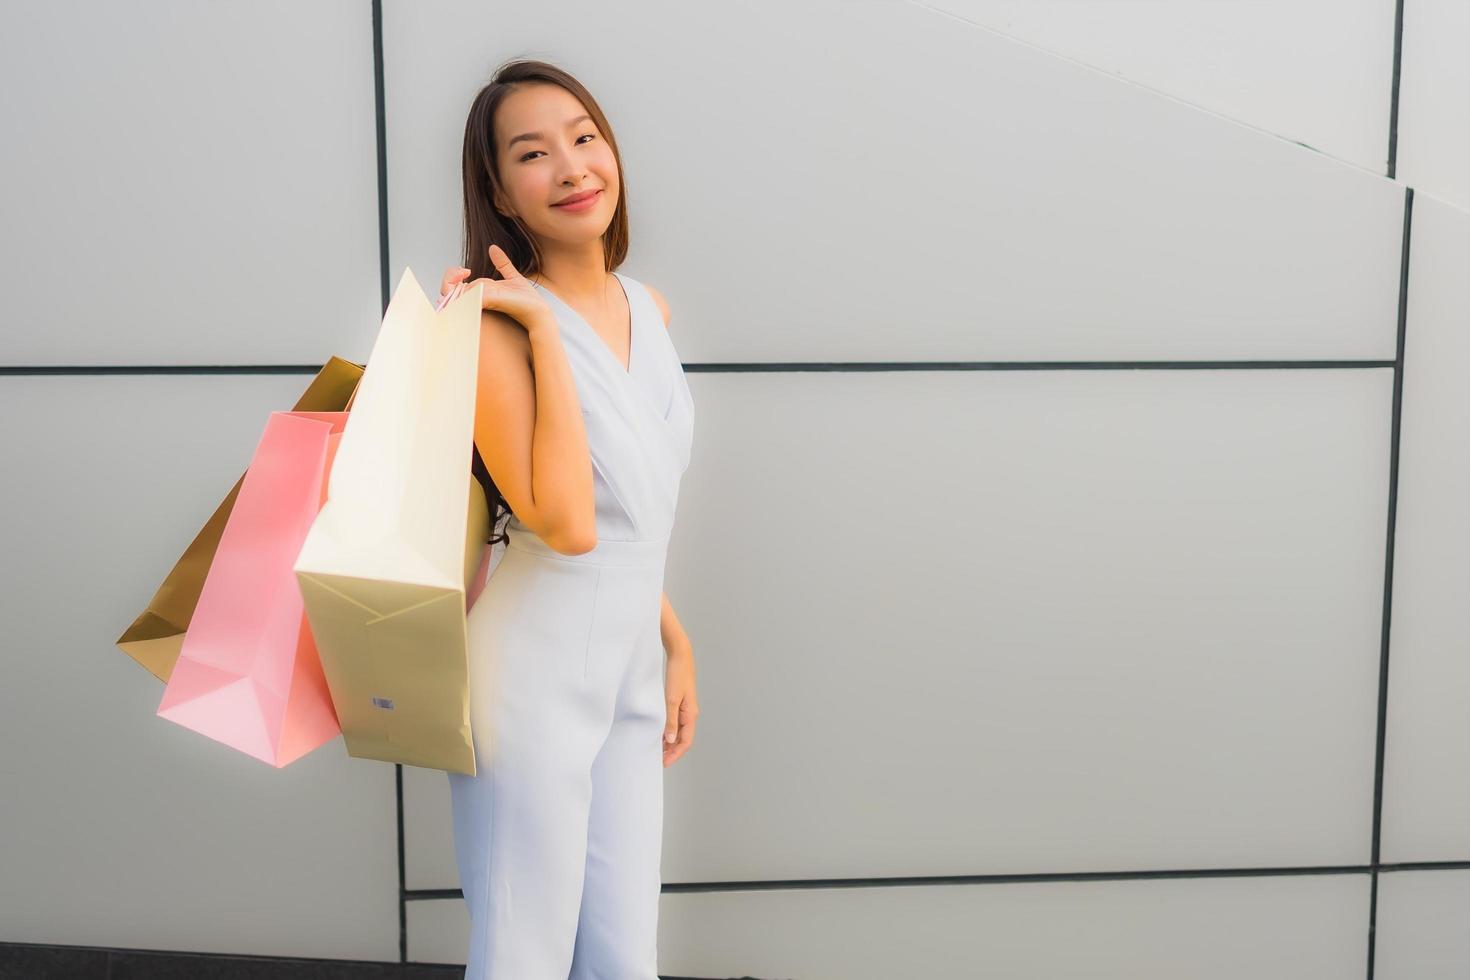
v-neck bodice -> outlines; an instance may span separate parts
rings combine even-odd
[[[630,321],[630,362],[625,366],[598,332],[578,313],[546,286],[535,282],[555,316],[577,390],[594,470],[598,540],[642,540],[666,537],[672,529],[680,482],[692,454],[693,402],[681,362],[652,294],[638,280],[614,271],[628,301]],[[533,534],[513,515],[508,526],[512,534]]]
[[[607,349],[610,357],[625,373],[632,374],[633,359],[637,356],[638,338],[638,318],[628,287],[621,274],[614,272],[613,274],[624,294],[629,313],[629,326],[628,330],[629,346],[628,361],[626,365],[620,360],[605,339],[601,337],[582,314],[563,300],[552,290],[544,284],[533,280],[533,285],[537,286],[550,303],[559,307],[559,312],[568,314],[600,340]]]

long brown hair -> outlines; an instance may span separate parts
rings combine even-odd
[[[591,93],[574,77],[557,66],[538,60],[518,60],[503,64],[474,98],[466,120],[462,154],[463,198],[463,255],[461,265],[471,271],[468,279],[500,277],[489,261],[488,247],[496,243],[506,252],[516,269],[529,278],[541,270],[540,254],[535,241],[518,219],[501,214],[493,204],[502,187],[494,138],[494,116],[501,102],[521,83],[546,83],[560,86],[579,100],[612,150],[616,163],[620,190],[611,221],[602,239],[607,271],[615,270],[626,257],[629,239],[625,181],[620,153],[609,122]],[[508,540],[508,534],[495,534],[501,518],[512,513],[476,449],[473,453],[472,472],[485,490],[491,521],[489,543]]]

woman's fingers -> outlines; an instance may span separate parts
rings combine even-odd
[[[446,273],[441,282],[440,296],[444,295],[448,293],[460,282],[470,275],[471,270],[461,267],[451,267]]]
[[[483,286],[481,297],[481,308],[506,314],[530,330],[552,315],[550,309],[537,291],[533,282],[517,272],[505,252],[491,245],[490,252],[493,261],[498,261],[497,269],[502,278],[496,279],[485,276],[466,281],[462,286],[463,291],[471,291],[477,286]]]
[[[468,290],[473,288],[477,285],[486,284],[486,296],[493,295],[495,290],[504,287],[504,282],[487,277],[482,277],[466,282],[463,289]]]
[[[486,284],[482,296],[482,308],[487,309],[496,308],[491,305],[495,290],[501,287],[502,283],[488,277],[483,277],[468,281],[463,284],[463,291],[467,292],[479,284]]]
[[[488,249],[489,259],[504,280],[519,279],[523,278],[515,268],[506,252],[499,245],[491,244]]]
[[[681,726],[679,738],[677,742],[672,745],[666,745],[664,751],[665,765],[671,764],[683,755],[691,745],[693,738],[693,726]]]
[[[671,745],[667,739],[667,732],[674,730],[672,724],[667,728],[664,746],[664,766],[672,764],[690,747],[694,738],[697,712],[692,711],[682,703],[673,711],[678,719],[677,730],[677,740]]]

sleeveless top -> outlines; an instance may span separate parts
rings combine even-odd
[[[690,460],[694,419],[693,402],[681,362],[655,301],[640,281],[614,271],[626,295],[631,319],[631,355],[628,369],[592,326],[542,283],[534,283],[554,313],[580,401],[593,469],[598,540],[654,540],[671,534],[681,478]],[[512,514],[506,525],[511,535],[535,533]]]

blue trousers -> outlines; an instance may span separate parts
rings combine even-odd
[[[456,857],[471,924],[465,980],[657,980],[656,944],[663,814],[664,655],[659,625],[667,540],[602,541],[586,555],[561,555],[532,533],[512,531],[506,550],[469,614],[469,709],[478,770],[475,777],[449,772]]]

